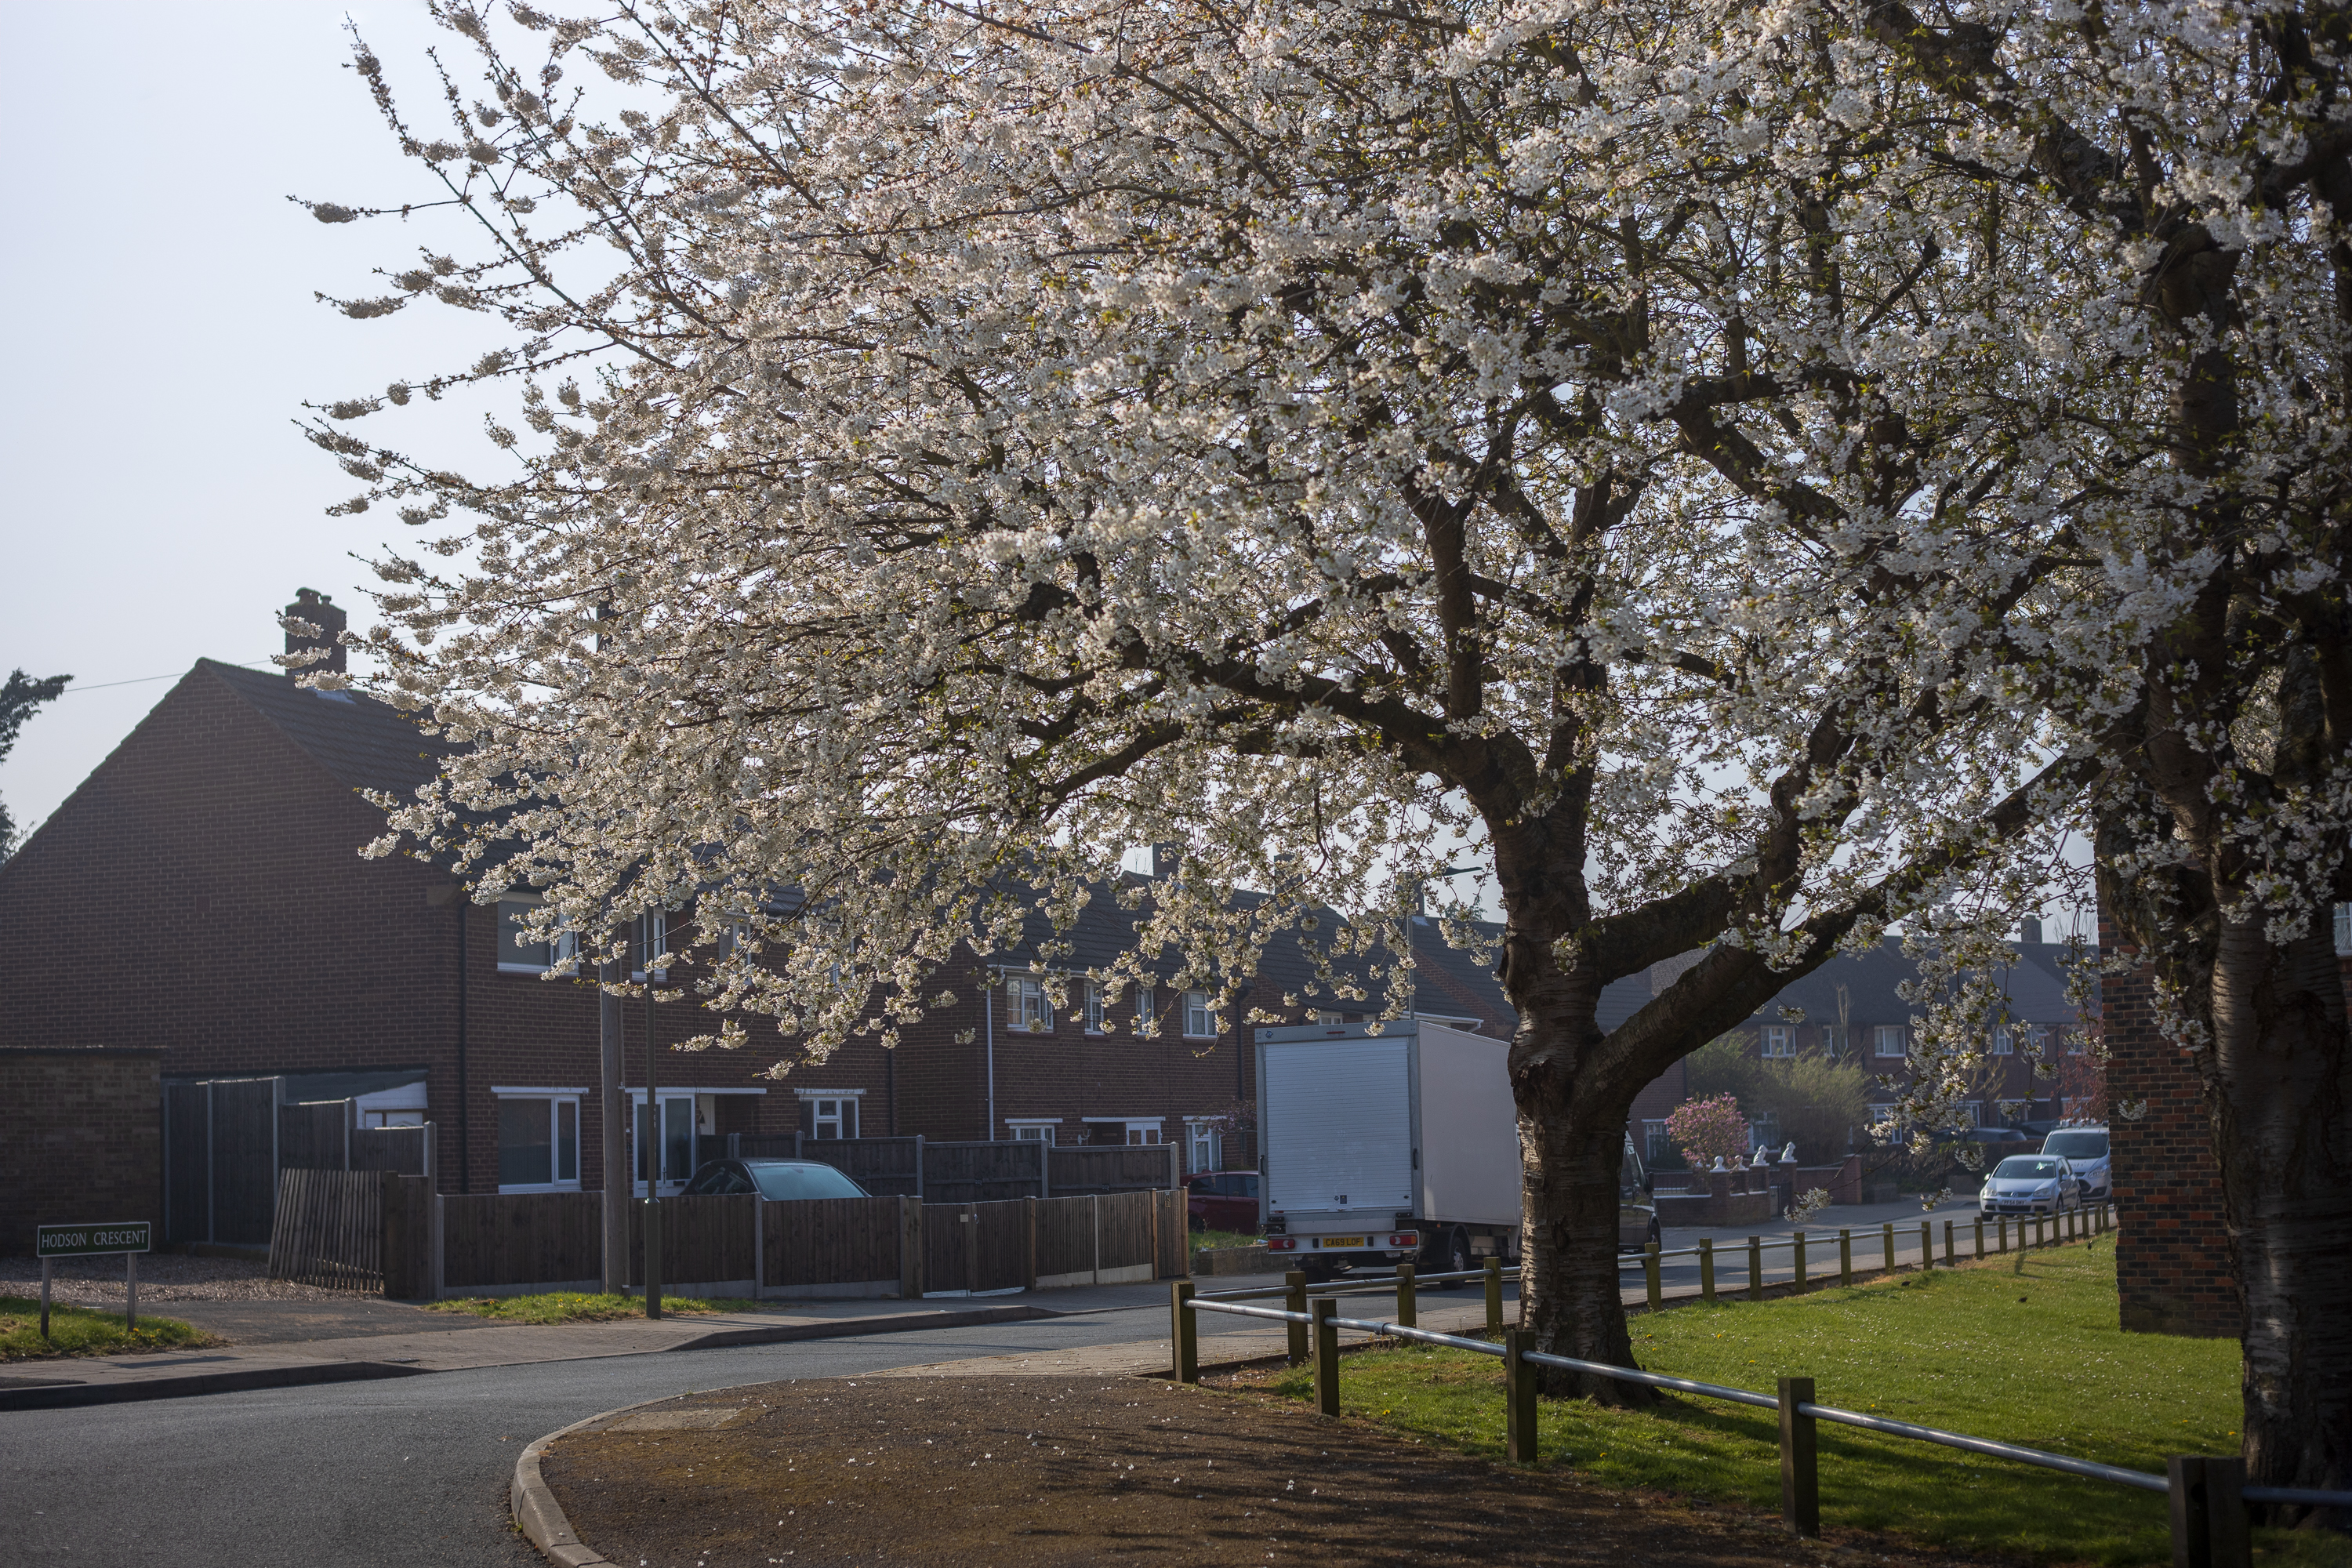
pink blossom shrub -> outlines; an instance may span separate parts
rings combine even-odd
[[[1706,1169],[1717,1156],[1727,1160],[1742,1154],[1749,1145],[1749,1129],[1734,1095],[1726,1093],[1709,1099],[1688,1100],[1671,1112],[1664,1124],[1669,1138],[1694,1169]]]

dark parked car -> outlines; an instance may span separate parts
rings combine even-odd
[[[1260,1177],[1255,1172],[1224,1172],[1196,1174],[1187,1178],[1189,1224],[1192,1230],[1213,1229],[1255,1235],[1260,1228]]]
[[[755,1194],[772,1201],[864,1197],[871,1195],[860,1184],[831,1165],[814,1161],[753,1158],[715,1160],[703,1164],[683,1189],[683,1195],[722,1195]]]

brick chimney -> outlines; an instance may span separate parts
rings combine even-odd
[[[326,649],[327,658],[287,671],[288,679],[320,671],[346,672],[346,651],[338,639],[347,626],[347,612],[334,605],[328,596],[308,587],[299,589],[296,601],[285,607],[284,616],[299,619],[320,629],[318,636],[304,636],[291,629],[286,630],[285,651],[289,655],[318,649]]]

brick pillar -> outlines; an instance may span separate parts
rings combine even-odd
[[[2101,986],[2100,1025],[2108,1056],[2105,1085],[2110,1108],[2145,1100],[2147,1114],[2135,1121],[2110,1114],[2115,1194],[2120,1226],[2116,1247],[2121,1325],[2126,1331],[2234,1339],[2242,1332],[2242,1294],[2228,1257],[2220,1182],[2202,1088],[2189,1053],[2161,1036],[2153,1018],[2151,971],[2143,966],[2124,976],[2106,975]],[[2129,951],[2103,912],[2098,929],[2103,952]]]

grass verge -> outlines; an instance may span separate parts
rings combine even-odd
[[[39,1300],[0,1295],[0,1363],[67,1356],[94,1356],[202,1347],[220,1342],[216,1337],[180,1321],[141,1315],[135,1330],[126,1330],[121,1312],[63,1305],[52,1306],[50,1339],[43,1341],[39,1330]]]
[[[1633,1320],[1634,1350],[1646,1369],[1769,1393],[1781,1374],[1814,1375],[1822,1403],[2160,1474],[2168,1454],[2235,1452],[2239,1445],[2239,1352],[2235,1342],[2122,1333],[2117,1315],[2112,1247],[2056,1248],[2031,1255],[2019,1274],[2003,1263],[1910,1275],[1767,1303],[1675,1309]],[[2168,1521],[2163,1496],[1824,1424],[1819,1427],[1823,1521],[1964,1550],[2112,1564],[2169,1561]],[[1601,1484],[1653,1489],[1779,1510],[1777,1419],[1769,1412],[1674,1395],[1641,1411],[1547,1399],[1538,1416],[1544,1466],[1568,1467]],[[1498,1361],[1469,1352],[1400,1348],[1346,1356],[1340,1378],[1343,1410],[1412,1437],[1499,1459],[1505,1434]],[[2266,1531],[2261,1562],[2352,1563],[2340,1541],[2288,1541]],[[1311,1373],[1302,1368],[1238,1376],[1233,1384],[1289,1398],[1311,1399]]]
[[[1243,1247],[1258,1245],[1262,1237],[1252,1234],[1210,1229],[1191,1232],[1189,1246],[1195,1251],[1209,1248]]]
[[[500,1322],[546,1324],[642,1318],[645,1307],[641,1297],[602,1293],[550,1292],[539,1294],[444,1300],[427,1305],[429,1310],[463,1312]],[[666,1316],[761,1310],[761,1303],[742,1299],[704,1299],[664,1297],[661,1304]]]

